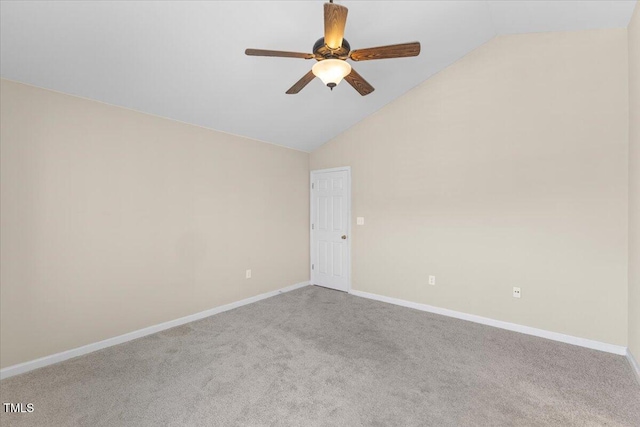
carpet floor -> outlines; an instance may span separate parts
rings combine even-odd
[[[35,412],[26,414],[0,413],[1,426],[409,426],[640,426],[640,389],[625,358],[565,344],[348,295],[344,293],[310,286],[198,321],[1,381],[0,388],[2,402],[34,403]]]

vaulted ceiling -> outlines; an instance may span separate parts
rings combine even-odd
[[[423,44],[420,57],[352,63],[355,69],[377,89],[364,98],[344,82],[331,92],[317,78],[297,95],[286,95],[285,91],[311,68],[313,60],[251,57],[243,55],[246,47],[311,52],[314,42],[323,35],[323,1],[302,1],[94,1],[74,2],[52,1],[17,1],[0,3],[1,69],[2,77],[197,125],[307,151],[313,150],[495,36],[503,34],[627,27],[636,1],[335,1],[350,8],[345,35],[353,49],[414,41]]]

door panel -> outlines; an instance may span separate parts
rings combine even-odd
[[[344,291],[349,291],[349,237],[350,212],[349,171],[345,170],[324,172],[320,171],[312,173],[311,205],[312,215],[311,246],[312,268],[311,275],[312,283],[331,288]]]

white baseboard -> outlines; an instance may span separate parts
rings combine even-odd
[[[6,378],[20,374],[92,352],[139,338],[201,319],[223,312],[259,301],[271,297],[303,287],[310,283],[307,281],[238,301],[173,320],[141,329],[108,339],[26,362],[7,367],[0,370],[0,379]]]
[[[619,355],[627,355],[627,348],[623,346],[605,343],[588,339],[563,334],[521,325],[492,319],[447,309],[374,294],[356,290],[352,290],[350,293],[357,296],[411,308],[486,325],[517,332],[544,338],[565,343],[602,351]]]
[[[637,380],[639,385],[640,383],[640,365],[633,355],[630,351],[631,350],[627,349],[627,355],[626,353],[627,359],[628,361],[631,366]]]

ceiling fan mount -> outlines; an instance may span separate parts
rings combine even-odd
[[[420,52],[420,43],[416,42],[362,49],[352,50],[344,35],[348,11],[346,7],[334,4],[332,0],[324,5],[324,37],[320,38],[314,45],[311,53],[305,53],[256,49],[246,49],[245,54],[251,56],[284,57],[288,58],[315,59],[317,62],[310,71],[291,87],[286,94],[296,94],[306,86],[314,77],[319,77],[331,90],[338,85],[343,78],[357,91],[363,96],[370,94],[375,89],[351,67],[347,60],[357,61],[396,58],[417,56]]]

